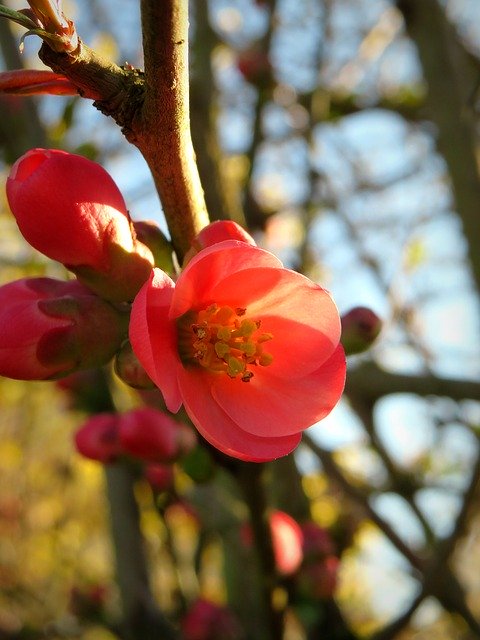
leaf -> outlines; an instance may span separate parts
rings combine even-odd
[[[0,5],[0,17],[4,17],[13,21],[30,30],[36,30],[38,25],[34,22],[27,16],[24,13],[16,11],[2,5]]]

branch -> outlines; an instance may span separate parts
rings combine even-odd
[[[197,234],[209,221],[192,145],[189,118],[188,57],[188,3],[183,0],[143,0],[141,4],[145,66],[145,73],[130,67],[120,67],[100,57],[80,40],[78,48],[74,52],[66,53],[53,51],[45,42],[39,52],[41,60],[56,72],[65,75],[77,88],[80,95],[94,100],[94,105],[104,114],[112,117],[122,129],[126,138],[140,150],[151,170],[171,235],[174,246],[180,261]]]
[[[145,59],[145,98],[141,114],[141,125],[129,138],[141,151],[150,167],[157,187],[176,251],[181,259],[196,235],[209,221],[191,139],[189,115],[188,54],[188,3],[183,0],[142,0],[141,5],[144,55]]]
[[[447,163],[457,207],[469,245],[469,254],[477,290],[480,291],[480,229],[478,219],[478,209],[480,201],[480,180],[475,147],[477,133],[472,111],[468,104],[478,79],[478,64],[472,63],[472,58],[461,45],[458,35],[446,17],[444,9],[437,0],[397,0],[397,5],[404,17],[408,33],[417,46],[428,88],[426,107],[432,120],[438,128],[438,146]]]
[[[440,378],[430,375],[419,376],[398,374],[387,372],[371,361],[349,370],[346,387],[346,393],[356,395],[373,402],[386,395],[396,393],[413,393],[423,396],[434,395],[448,397],[456,400],[480,398],[480,383],[475,381]]]

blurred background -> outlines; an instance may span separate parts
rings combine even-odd
[[[462,640],[480,638],[480,313],[480,187],[479,154],[480,96],[480,6],[477,0],[202,0],[191,3],[191,106],[192,134],[211,219],[231,217],[251,230],[259,244],[331,291],[342,315],[357,306],[370,307],[383,321],[382,333],[367,354],[349,357],[346,395],[328,418],[309,429],[295,456],[295,479],[281,461],[270,466],[272,503],[299,520],[310,518],[328,534],[337,563],[330,571],[330,588],[319,596],[297,594],[288,616],[286,640],[360,638],[415,640]],[[26,383],[0,378],[0,638],[79,638],[90,640],[117,638],[114,621],[120,608],[103,467],[76,454],[72,437],[86,416],[56,383]],[[243,507],[222,471],[200,479],[176,464],[174,488],[165,496],[140,479],[134,486],[146,546],[152,591],[159,606],[173,616],[200,597],[238,611],[232,565],[242,563],[233,529],[243,519]],[[57,147],[88,156],[106,167],[121,189],[133,218],[155,220],[166,232],[161,209],[144,159],[123,138],[117,126],[95,110],[89,100],[52,96],[37,98],[0,96],[0,170],[4,184],[11,162],[34,146]],[[143,67],[138,2],[69,0],[63,6],[85,43],[119,64]],[[0,218],[0,284],[28,275],[64,276],[63,268],[36,253],[21,238],[2,191]],[[0,69],[43,68],[37,57],[40,40],[27,36],[23,55],[18,48],[22,30],[2,19],[0,23]],[[138,401],[123,384],[112,390],[119,409],[130,409]],[[11,9],[25,8],[19,0],[10,0]]]

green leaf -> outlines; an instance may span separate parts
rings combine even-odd
[[[4,17],[13,21],[30,30],[34,30],[37,28],[37,24],[28,17],[24,13],[16,11],[4,6],[0,5],[0,17]]]

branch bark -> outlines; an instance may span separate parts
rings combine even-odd
[[[117,122],[126,138],[140,150],[151,170],[178,258],[180,262],[195,236],[209,221],[192,144],[189,117],[188,38],[188,3],[183,0],[141,0],[145,73],[129,67],[120,67],[101,58],[81,41],[77,50],[72,53],[57,53],[43,43],[39,54],[42,61],[55,71],[64,74],[78,89],[80,95],[94,100],[94,106]]]
[[[408,33],[417,46],[428,88],[426,106],[429,116],[438,128],[438,146],[446,161],[451,179],[458,213],[461,218],[469,247],[469,254],[476,288],[480,292],[480,222],[478,214],[480,203],[480,178],[474,142],[478,140],[472,109],[467,104],[478,81],[478,65],[473,64],[472,58],[463,47],[453,26],[449,21],[438,0],[398,0],[397,5],[404,17]]]
[[[480,383],[475,381],[440,378],[430,375],[422,375],[416,376],[391,373],[384,370],[371,361],[350,370],[347,377],[346,390],[346,395],[353,394],[359,396],[368,401],[373,402],[386,395],[396,393],[413,393],[423,396],[431,395],[448,397],[455,400],[470,399],[476,399],[480,397]]]

